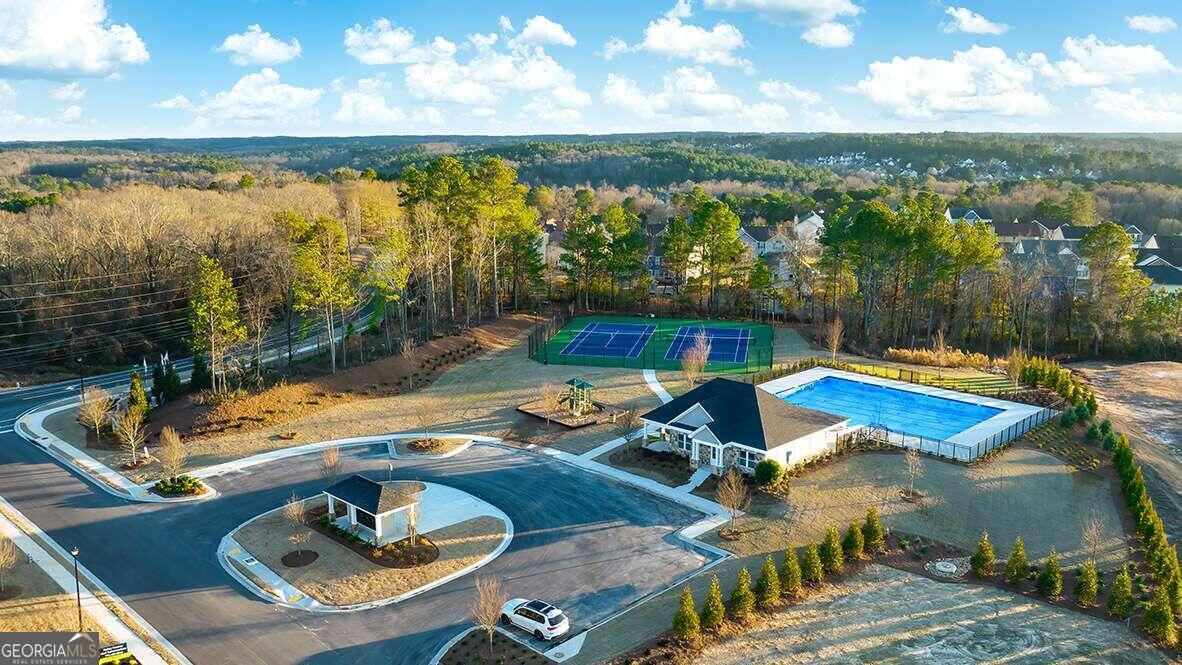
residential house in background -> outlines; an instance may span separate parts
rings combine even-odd
[[[730,467],[751,474],[761,459],[771,458],[788,468],[811,458],[836,451],[837,437],[849,426],[847,418],[792,405],[752,384],[723,378],[716,378],[641,416],[646,434],[656,433],[674,452],[686,456],[693,467],[709,466],[712,473],[720,473]]]
[[[1143,231],[1135,225],[1130,224],[1124,226],[1125,232],[1132,238],[1133,244],[1133,248],[1140,248],[1145,240]]]
[[[1048,294],[1056,295],[1070,292],[1079,294],[1083,293],[1083,283],[1090,279],[1090,271],[1086,261],[1078,253],[1078,240],[1025,239],[1017,242],[1004,258],[1009,262],[1024,264],[1040,273],[1042,290]]]
[[[1182,268],[1178,268],[1166,265],[1145,265],[1136,268],[1151,280],[1153,288],[1170,292],[1182,292]]]
[[[962,219],[970,223],[978,221],[982,221],[988,223],[993,221],[993,216],[988,208],[981,207],[977,208],[965,207],[949,207],[945,212],[945,216],[948,221],[954,222]]]
[[[544,241],[540,241],[540,246],[541,254],[546,265],[551,268],[557,268],[560,264],[560,260],[564,249],[563,244],[565,237],[565,232],[560,229],[555,221],[552,220],[545,223],[542,231],[545,237]]]
[[[1135,261],[1135,266],[1168,266],[1178,268],[1182,268],[1182,246],[1175,248],[1166,248],[1162,247],[1148,248],[1141,248],[1138,252]],[[1159,237],[1159,244],[1161,240]]]
[[[1143,242],[1142,248],[1147,249],[1182,249],[1182,235],[1173,235],[1153,234]]]
[[[763,226],[741,226],[739,230],[739,239],[748,249],[752,256],[757,257],[785,252],[791,250],[791,241],[777,229],[765,225]]]
[[[808,243],[816,243],[818,238],[824,227],[824,218],[815,211],[811,211],[802,217],[798,216],[794,216],[792,230],[798,240]]]
[[[1015,243],[1021,240],[1048,238],[1051,233],[1049,229],[1038,221],[1022,222],[1015,220],[1011,222],[1001,222],[993,221],[987,222],[1001,243]]]

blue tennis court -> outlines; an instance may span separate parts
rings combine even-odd
[[[638,358],[656,329],[656,325],[648,325],[594,322],[582,329],[561,351],[560,355],[576,355],[609,356],[625,358]]]
[[[746,328],[718,328],[682,326],[678,331],[665,356],[665,360],[681,360],[694,345],[698,336],[704,334],[708,340],[709,352],[708,361],[741,363],[746,362],[750,340],[750,330]]]

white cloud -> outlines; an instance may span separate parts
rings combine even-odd
[[[896,57],[889,62],[874,61],[869,67],[869,75],[854,86],[853,90],[901,117],[922,120],[938,119],[946,115],[965,114],[987,114],[999,116],[1044,116],[1052,112],[1052,105],[1044,96],[1033,89],[1034,72],[1026,64],[1010,58],[1001,48],[973,46],[966,51],[955,52],[951,60],[912,57],[906,58]]]
[[[1083,86],[1094,87],[1132,81],[1140,76],[1164,73],[1174,71],[1174,67],[1163,53],[1152,45],[1125,45],[1102,41],[1093,34],[1083,38],[1068,37],[1061,44],[1067,59],[1052,63],[1044,53],[1033,53],[1026,60],[1055,86]]]
[[[677,17],[666,17],[651,21],[645,29],[644,39],[632,49],[676,58],[685,59],[702,64],[714,64],[728,66],[750,66],[750,62],[738,57],[733,52],[747,44],[741,33],[735,26],[722,22],[718,23],[710,30],[694,25],[684,23]]]
[[[74,122],[82,118],[83,109],[77,105],[71,105],[63,108],[59,115],[59,119],[63,122]]]
[[[325,91],[319,88],[304,88],[282,83],[278,73],[270,68],[264,68],[258,72],[245,75],[229,90],[216,93],[211,99],[193,109],[200,117],[217,120],[293,122],[316,123],[320,117],[316,106]]]
[[[1091,91],[1087,98],[1088,103],[1097,111],[1125,124],[1129,123],[1157,130],[1174,130],[1182,128],[1182,93],[1147,92],[1137,87],[1125,92],[1102,87]]]
[[[151,103],[152,108],[171,110],[189,110],[194,107],[188,98],[182,94],[178,93],[169,99]]]
[[[50,95],[54,100],[69,101],[75,101],[80,100],[85,97],[86,91],[79,82],[75,81],[57,88],[51,91]]]
[[[499,25],[502,31],[509,32],[514,32],[514,27],[512,21],[506,16],[501,15],[498,20]]]
[[[953,20],[941,24],[942,30],[947,33],[961,32],[975,34],[1002,35],[1010,29],[1008,25],[991,21],[980,14],[964,7],[947,7],[944,12]]]
[[[782,105],[770,102],[747,104],[739,97],[721,89],[713,75],[704,66],[680,67],[664,75],[660,91],[647,93],[629,78],[615,74],[609,74],[601,95],[602,100],[641,118],[665,121],[670,126],[689,126],[697,128],[708,128],[714,126],[728,126],[733,128],[784,129],[790,114]]]
[[[687,18],[691,17],[693,13],[692,6],[689,0],[677,0],[674,6],[665,13],[665,16],[669,18]]]
[[[851,46],[854,41],[854,36],[849,27],[840,23],[828,22],[816,25],[806,30],[801,36],[803,40],[820,48],[843,48]]]
[[[522,30],[513,40],[513,45],[543,45],[552,44],[573,47],[577,43],[574,37],[560,24],[553,21],[542,15],[537,15],[527,20]]]
[[[66,0],[44,1],[0,0],[0,60],[0,74],[23,78],[97,77],[112,75],[123,65],[142,64],[149,60],[147,48],[131,25],[112,23],[108,18],[104,0]]]
[[[787,82],[772,79],[763,81],[759,85],[759,91],[769,99],[794,102],[802,106],[811,106],[821,102],[821,96],[816,92],[799,88]]]
[[[285,42],[272,36],[269,32],[264,32],[259,24],[253,24],[243,33],[228,35],[216,51],[230,53],[231,62],[240,66],[263,65],[274,65],[290,61],[300,56],[301,48],[298,39],[292,38],[290,42]]]
[[[485,118],[496,116],[496,109],[492,107],[474,107],[469,112],[471,116]]]
[[[624,40],[613,36],[604,45],[602,53],[605,60],[611,60],[620,54],[628,52],[630,48]]]
[[[377,18],[367,28],[357,24],[345,30],[344,44],[346,48],[346,52],[364,64],[375,65],[405,64],[426,62],[438,58],[450,57],[456,50],[455,44],[438,36],[430,45],[417,43],[413,30],[393,25],[387,18]]]
[[[392,106],[387,102],[386,93],[392,90],[392,86],[383,73],[371,78],[359,79],[355,88],[347,88],[339,80],[334,82],[334,86],[341,94],[341,106],[333,116],[335,121],[346,124],[383,127],[405,127],[412,124],[434,126],[443,124],[443,116],[436,108],[428,106],[407,111],[397,106]]]
[[[1172,18],[1158,15],[1134,15],[1125,18],[1126,23],[1130,29],[1144,32],[1157,34],[1171,31],[1177,29],[1177,24]]]
[[[6,81],[0,79],[0,97],[11,95],[15,93],[15,92],[11,85]]]
[[[850,0],[705,0],[705,6],[710,9],[734,11],[753,11],[769,17],[777,18],[781,17],[794,22],[809,24],[825,23],[842,16],[857,16],[864,10]]]

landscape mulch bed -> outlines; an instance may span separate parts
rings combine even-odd
[[[0,589],[0,601],[10,600],[19,597],[21,594],[23,589],[20,585],[10,584],[6,584],[3,589]]]
[[[320,519],[327,515],[327,505],[308,511],[305,515],[305,522],[310,528],[342,545],[368,561],[387,568],[412,568],[428,564],[439,558],[439,548],[422,534],[417,537],[418,544],[411,547],[409,537],[383,546],[379,548],[367,543],[355,541],[346,537],[333,527],[322,523]]]
[[[307,549],[290,552],[281,557],[281,562],[286,566],[290,568],[296,568],[306,566],[316,561],[319,557],[319,553],[313,550]]]
[[[644,447],[641,442],[634,441],[611,452],[607,459],[612,466],[632,471],[637,471],[646,476],[658,476],[659,481],[672,486],[679,486],[688,482],[693,472],[687,457],[671,452],[652,451]]]
[[[487,664],[506,665],[542,665],[552,662],[545,657],[499,632],[493,632],[491,652],[487,633],[479,630],[473,630],[450,648],[440,661],[440,665],[483,665]]]

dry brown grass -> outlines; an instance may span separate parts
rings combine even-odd
[[[5,575],[5,588],[14,585],[21,587],[21,592],[18,597],[0,602],[0,631],[6,632],[15,631],[76,631],[78,626],[76,603],[73,593],[66,593],[38,566],[29,562],[22,555],[12,571]],[[83,624],[86,631],[99,631],[101,644],[110,644],[114,641],[111,635],[101,629],[91,616],[83,611]]]
[[[394,445],[396,453],[400,456],[406,456],[427,455],[434,456],[443,455],[451,452],[467,443],[470,439],[436,438],[431,440],[435,443],[429,452],[418,451],[410,448],[409,444],[412,440],[395,440]]]
[[[482,516],[424,534],[428,539],[439,547],[440,554],[437,560],[427,565],[405,569],[388,568],[375,564],[314,530],[311,539],[303,548],[317,551],[320,555],[314,563],[300,568],[288,568],[281,563],[281,557],[295,548],[286,539],[289,529],[281,513],[275,512],[253,521],[234,535],[238,543],[253,556],[293,585],[319,602],[330,605],[348,605],[375,601],[400,595],[475,563],[495,549],[505,535],[505,525],[502,520],[489,516]]]

